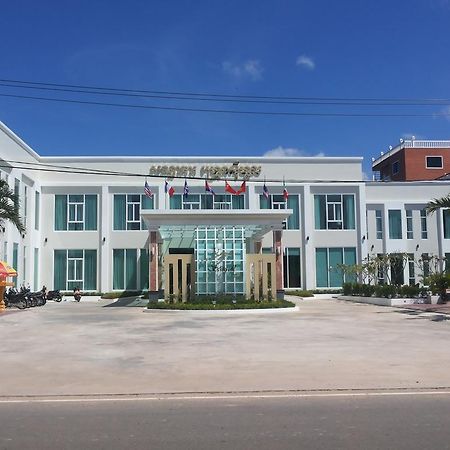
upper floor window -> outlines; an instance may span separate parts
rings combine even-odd
[[[400,164],[399,160],[397,160],[392,163],[392,175],[395,175],[399,173],[400,169]]]
[[[19,209],[20,193],[20,180],[16,178],[15,177],[14,190],[15,198],[14,205],[17,210]]]
[[[376,227],[376,239],[383,239],[383,227],[382,210],[377,210],[375,211]]]
[[[443,209],[442,213],[443,215],[443,219],[444,237],[446,239],[450,239],[450,209]]]
[[[427,213],[425,209],[422,209],[420,212],[421,224],[421,239],[428,239],[427,222]]]
[[[426,168],[436,168],[440,169],[443,168],[443,160],[442,156],[426,156]]]
[[[54,225],[56,231],[93,231],[97,230],[97,195],[71,194],[67,195],[55,195],[55,220]]]
[[[315,213],[315,229],[355,229],[355,199],[353,194],[344,195],[338,194],[329,194],[325,195],[314,195]]]
[[[406,223],[407,227],[406,238],[409,239],[413,239],[413,214],[412,210],[408,210],[410,209],[406,210]]]
[[[40,209],[40,192],[36,191],[35,194],[35,229],[38,230],[39,230]]]
[[[142,194],[116,194],[113,201],[114,205],[113,229],[117,231],[126,230],[144,230],[149,229],[141,217],[141,209],[154,209],[154,199]]]
[[[389,238],[392,239],[402,239],[402,229],[401,210],[389,210],[388,212],[389,228]]]
[[[179,194],[175,194],[170,199],[170,209],[225,209],[245,209],[245,198],[243,195],[217,194],[214,195],[210,194],[190,194],[186,196]]]
[[[299,229],[299,196],[291,193],[286,201],[283,195],[269,195],[268,199],[264,195],[260,195],[260,209],[291,209],[294,211],[283,224],[285,229]]]

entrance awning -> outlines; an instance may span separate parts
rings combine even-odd
[[[189,232],[193,234],[196,226],[240,226],[245,227],[247,238],[261,239],[263,235],[271,231],[283,229],[283,222],[293,213],[293,209],[282,209],[278,210],[167,210],[141,210],[141,216],[146,223],[150,231],[159,231],[163,239],[166,237],[175,237],[173,233],[182,233],[186,236]]]

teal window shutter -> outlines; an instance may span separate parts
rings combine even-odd
[[[182,199],[181,195],[177,194],[176,194],[171,197],[170,198],[170,209],[182,209]]]
[[[67,280],[66,276],[67,270],[67,250],[54,250],[54,284],[53,289],[66,290],[67,288]]]
[[[343,222],[344,229],[355,229],[355,204],[354,195],[343,195]]]
[[[125,254],[126,264],[125,269],[126,277],[126,281],[125,290],[137,290],[137,249],[126,249]]]
[[[125,252],[124,249],[113,249],[113,290],[123,290],[124,288],[125,269],[124,260],[124,256]]]
[[[444,238],[446,239],[450,239],[450,209],[444,209],[443,212],[443,218],[444,234]]]
[[[154,199],[153,197],[149,197],[145,195],[141,195],[141,214],[143,209],[154,209]],[[146,223],[142,218],[141,220],[141,230],[148,230],[148,227]]]
[[[342,269],[338,268],[338,264],[339,265],[343,263],[343,248],[328,248],[329,254],[329,287],[341,287],[343,283],[343,278]]]
[[[126,195],[121,195],[123,194],[117,195],[117,193],[114,197],[114,207],[113,230],[126,230]]]
[[[232,209],[245,209],[245,199],[244,195],[234,195],[231,197],[232,203]]]
[[[93,231],[97,230],[97,195],[85,195],[85,230]]]
[[[260,195],[260,209],[271,209],[270,195],[267,199],[264,195]]]
[[[348,248],[344,248],[344,264],[348,266],[355,265],[356,263],[356,248],[352,247],[346,247]],[[345,275],[345,282],[356,282],[356,275],[354,274],[347,274],[349,275]]]
[[[97,289],[97,250],[84,250],[84,289],[94,291]]]
[[[319,289],[319,287],[328,287],[328,259],[327,248],[316,248],[316,285]]]
[[[389,238],[392,239],[402,239],[402,230],[401,211],[399,210],[389,210],[388,212],[389,228]]]
[[[326,195],[314,195],[314,203],[315,225],[315,229],[326,229]]]
[[[297,230],[300,228],[299,225],[299,199],[298,195],[291,195],[288,197],[287,204],[287,208],[293,210],[293,214],[289,216],[287,226],[288,224],[287,228],[293,230],[293,229]]]
[[[55,195],[55,231],[63,231],[67,230],[67,195]]]
[[[145,290],[149,288],[149,254],[148,249],[144,248],[140,250],[140,288],[141,290]]]

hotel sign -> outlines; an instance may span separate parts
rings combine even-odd
[[[251,165],[234,165],[228,166],[209,165],[201,166],[197,173],[197,166],[177,165],[159,165],[155,166],[150,166],[148,175],[172,178],[177,177],[202,177],[210,179],[224,179],[229,178],[250,180],[248,179],[259,177],[261,173],[261,166]]]

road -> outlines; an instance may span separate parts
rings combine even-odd
[[[426,393],[421,391],[385,392],[375,393],[332,393],[251,395],[139,397],[65,398],[51,398],[46,400],[29,398],[14,402],[0,400],[0,450],[95,449],[121,450],[126,449],[181,449],[185,450],[238,449],[279,450],[300,449],[361,450],[390,449],[403,450],[450,449],[449,431],[450,421],[450,391]]]

